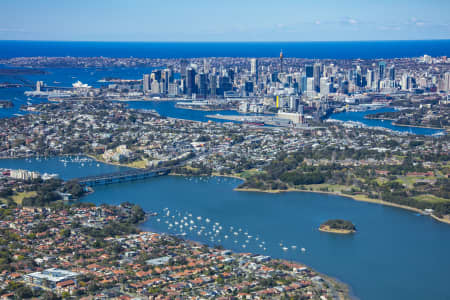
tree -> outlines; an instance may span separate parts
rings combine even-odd
[[[18,288],[15,293],[18,298],[20,299],[24,299],[33,297],[33,293],[31,289],[30,288],[26,286],[21,286],[23,287]]]

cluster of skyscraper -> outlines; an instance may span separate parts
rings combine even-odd
[[[243,97],[266,96],[279,97],[295,95],[304,98],[327,97],[331,94],[350,94],[364,91],[375,92],[394,90],[411,90],[421,85],[416,82],[416,77],[405,72],[398,77],[396,73],[396,67],[392,64],[388,66],[384,60],[369,66],[353,65],[349,67],[342,67],[330,63],[326,65],[319,62],[302,66],[294,65],[286,65],[282,52],[278,64],[260,65],[258,59],[254,58],[249,60],[249,64],[226,68],[221,66],[211,68],[211,59],[204,59],[202,64],[190,64],[184,59],[177,68],[178,72],[174,73],[173,69],[155,70],[150,74],[143,75],[143,90],[146,95],[183,96],[194,99],[204,99],[230,97]],[[449,86],[449,74],[445,74],[443,86]]]

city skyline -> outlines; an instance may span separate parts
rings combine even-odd
[[[344,1],[336,5],[335,1],[327,0],[314,3],[287,0],[281,1],[247,1],[243,3],[233,0],[222,3],[208,2],[203,0],[187,3],[175,1],[164,3],[137,0],[132,2],[108,1],[101,0],[90,3],[86,1],[75,2],[46,0],[35,3],[21,0],[17,1],[5,0],[0,5],[0,40],[108,41],[288,41],[330,41],[450,39],[450,19],[446,13],[450,8],[450,2],[438,0],[426,2],[420,1],[377,1]]]

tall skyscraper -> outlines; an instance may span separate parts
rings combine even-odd
[[[394,81],[395,81],[395,67],[393,64],[389,69],[389,80]]]
[[[363,76],[363,73],[361,68],[358,64],[356,71],[355,78],[355,85],[359,87],[365,87],[366,85],[366,78],[367,77]]]
[[[150,89],[150,75],[148,74],[144,74],[143,77],[143,90],[144,92],[148,92]]]
[[[322,65],[319,63],[315,63],[314,66],[313,74],[314,80],[314,87],[316,92],[319,92],[320,90],[320,85],[321,71]]]
[[[373,71],[369,69],[370,70],[367,70],[366,76],[366,80],[367,82],[366,87],[371,88],[374,80]]]
[[[315,81],[313,77],[311,78],[307,78],[307,91],[310,92],[314,91],[315,90],[315,86],[314,81]]]
[[[36,91],[39,92],[41,91],[41,87],[43,87],[44,83],[43,85],[43,81],[37,81],[36,84]]]
[[[306,65],[305,68],[306,77],[309,78],[314,77],[314,69],[312,65]]]
[[[167,93],[168,91],[168,87],[169,85],[172,81],[172,71],[169,69],[165,69],[162,74],[162,79],[163,84],[162,93]]]
[[[252,58],[250,61],[251,69],[251,74],[253,75],[257,74],[258,70],[258,60],[256,58]]]
[[[302,75],[301,80],[300,88],[302,92],[306,92],[307,90],[307,81],[308,77],[304,76],[303,77]]]
[[[158,83],[161,79],[161,75],[162,76],[161,70],[154,70],[153,72],[152,70],[151,76],[151,80],[154,81],[158,81]]]
[[[283,73],[283,62],[284,56],[282,51],[281,49],[280,56],[280,73]]]
[[[207,74],[203,73],[199,73],[201,74],[198,74],[198,91],[201,96],[206,97],[207,95],[208,89]]]
[[[187,67],[189,63],[186,59],[182,59],[181,61],[180,59],[180,73],[183,78],[185,76]]]
[[[256,77],[256,82],[258,82],[258,60],[256,58],[252,58],[250,61],[251,67],[251,75]]]
[[[208,74],[210,69],[210,62],[209,60],[205,58],[203,62],[203,70],[205,74]]]
[[[380,62],[379,63],[379,67],[378,74],[379,74],[378,78],[379,80],[383,80],[385,79],[386,71],[386,62],[382,61]]]
[[[444,90],[448,92],[450,92],[450,72],[446,72],[444,75]]]
[[[195,78],[195,70],[192,68],[187,68],[186,71],[186,92],[188,96],[191,96],[196,93]]]
[[[320,94],[323,96],[325,96],[329,94],[331,90],[331,85],[328,81],[328,78],[324,77],[323,76],[320,80]]]
[[[408,74],[404,73],[402,74],[401,83],[401,89],[403,90],[407,90],[409,89],[408,84]]]
[[[251,93],[253,93],[254,87],[254,86],[253,82],[249,81],[246,81],[244,87],[245,91],[247,95]]]
[[[210,94],[212,97],[216,97],[217,93],[217,76],[215,75],[210,75],[209,80],[209,86]]]

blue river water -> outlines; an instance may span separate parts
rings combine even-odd
[[[44,41],[0,41],[0,58],[39,56],[66,56],[89,57],[101,56],[108,57],[169,58],[218,57],[278,57],[281,48],[286,57],[291,57],[325,59],[351,59],[360,58],[364,59],[381,58],[416,57],[426,54],[433,56],[450,56],[450,40],[421,40],[417,41],[361,41],[339,42],[66,42]]]
[[[329,118],[344,121],[355,121],[360,122],[370,127],[381,127],[390,129],[396,131],[403,132],[407,132],[419,135],[431,135],[444,131],[436,129],[415,127],[405,126],[397,126],[392,124],[392,121],[386,120],[380,120],[368,119],[364,118],[366,115],[371,114],[383,112],[394,111],[396,110],[392,108],[380,108],[382,109],[364,111],[356,112],[345,112],[334,114]]]
[[[87,202],[115,204],[128,201],[141,205],[146,211],[159,212],[158,216],[150,218],[142,225],[143,229],[174,234],[186,232],[186,238],[214,245],[221,244],[226,248],[241,252],[253,252],[301,262],[349,284],[355,296],[361,299],[450,299],[450,287],[447,282],[450,277],[450,226],[406,210],[369,203],[355,201],[349,198],[332,195],[302,192],[271,194],[248,192],[238,192],[233,190],[241,181],[234,178],[165,176],[138,181],[95,187],[95,192],[84,198]],[[59,173],[65,179],[119,170],[119,167],[93,162],[69,162],[65,167],[62,159],[71,161],[67,158],[51,158],[47,160],[23,159],[0,160],[0,167],[15,168]],[[343,236],[319,232],[317,228],[322,222],[335,218],[350,219],[358,228],[357,234]],[[188,230],[192,224],[205,227],[199,236],[198,230]],[[179,224],[184,224],[184,228],[179,228]],[[168,217],[166,207],[170,213]]]

